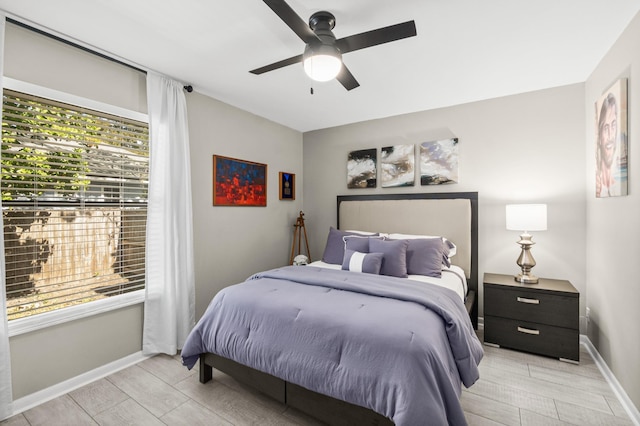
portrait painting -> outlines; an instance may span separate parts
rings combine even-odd
[[[295,200],[295,174],[291,173],[283,172],[279,172],[279,200]]]
[[[258,163],[215,155],[213,157],[213,206],[256,206],[263,207],[267,205],[267,165]]]
[[[414,186],[415,180],[415,145],[398,145],[381,148],[380,166],[381,187],[395,187]]]
[[[458,138],[451,138],[451,139],[432,141],[420,144],[420,177],[421,185],[431,185],[450,184],[458,182]]]
[[[595,105],[595,119],[596,141],[595,145],[596,161],[596,198],[623,196],[628,195],[628,159],[627,150],[628,146],[627,135],[627,79],[620,79],[611,86],[597,101]]]
[[[347,188],[375,188],[377,184],[377,150],[375,149],[369,149],[353,151],[348,154],[347,167]]]

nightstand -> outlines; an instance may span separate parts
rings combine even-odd
[[[538,284],[521,284],[511,275],[485,273],[483,281],[484,289],[484,338],[485,344],[519,350],[552,357],[571,362],[579,362],[579,293],[569,281],[540,278]]]

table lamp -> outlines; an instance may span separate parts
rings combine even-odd
[[[531,270],[536,264],[530,250],[535,243],[531,241],[532,236],[527,232],[532,231],[542,231],[547,229],[547,204],[512,204],[506,206],[506,230],[515,230],[523,232],[520,236],[520,241],[518,241],[522,249],[520,255],[517,260],[517,264],[521,269],[521,273],[513,278],[520,283],[531,284],[538,283],[538,279],[535,275],[531,274]]]

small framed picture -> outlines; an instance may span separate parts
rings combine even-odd
[[[279,200],[295,200],[295,174],[291,173],[283,172],[279,172]]]

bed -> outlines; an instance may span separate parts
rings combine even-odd
[[[212,367],[224,372],[281,402],[298,409],[329,424],[395,424],[399,425],[422,424],[429,418],[429,424],[466,424],[459,400],[462,385],[469,387],[477,380],[482,347],[474,333],[477,323],[477,193],[338,196],[337,228],[330,230],[322,261],[305,266],[288,266],[256,274],[243,283],[226,288],[217,295],[188,338],[182,351],[183,363],[190,369],[199,358],[201,383],[212,379]],[[428,285],[412,276],[410,269],[423,266],[411,261],[409,246],[414,250],[428,240],[429,250],[435,243],[443,276],[458,276],[459,290],[438,284]],[[334,253],[341,262],[330,260],[329,241],[342,235],[342,253]],[[397,259],[405,259],[404,276],[395,272]],[[430,271],[434,262],[432,257],[426,268]]]

